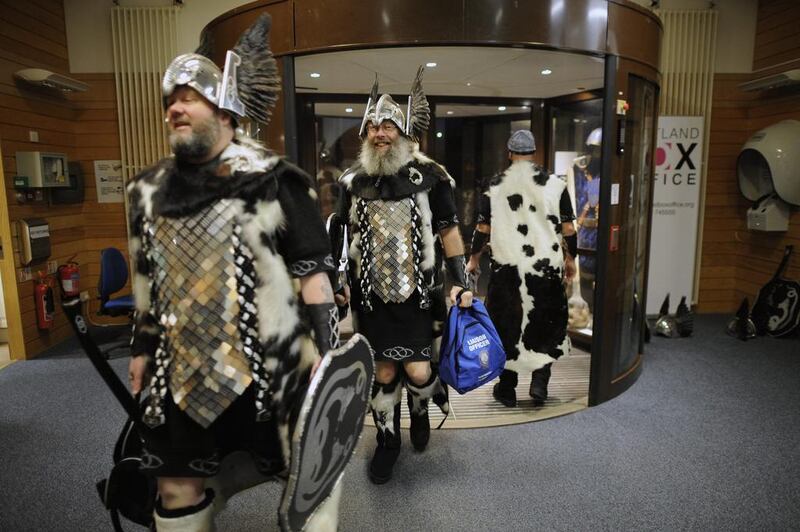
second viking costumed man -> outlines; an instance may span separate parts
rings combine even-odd
[[[353,273],[350,286],[355,329],[367,337],[373,349],[376,362],[376,381],[373,388],[371,406],[377,431],[377,447],[369,468],[370,479],[376,483],[388,482],[400,451],[400,406],[403,383],[407,389],[411,423],[411,440],[415,450],[424,451],[429,439],[428,400],[432,399],[446,414],[449,410],[446,393],[431,365],[434,346],[434,320],[444,320],[444,297],[435,274],[436,259],[435,240],[440,239],[452,284],[451,301],[461,292],[461,306],[471,306],[472,293],[466,290],[464,247],[459,231],[453,190],[454,182],[443,167],[421,153],[416,140],[429,125],[429,107],[421,86],[421,67],[411,89],[410,102],[406,112],[387,94],[378,97],[377,80],[373,87],[360,132],[362,147],[358,163],[339,178],[346,191],[338,215],[348,223],[353,236],[349,252]]]

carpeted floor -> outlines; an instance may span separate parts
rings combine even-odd
[[[800,341],[764,338],[743,343],[724,335],[722,316],[700,316],[692,339],[655,339],[647,346],[643,374],[631,389],[610,402],[569,415],[540,422],[485,429],[444,430],[433,433],[430,448],[423,454],[413,453],[406,444],[392,482],[382,486],[370,485],[365,470],[375,441],[368,427],[346,475],[340,531],[370,531],[687,530],[800,530],[800,507],[797,503],[800,469]],[[85,360],[73,348],[49,358],[13,364],[0,372],[0,531],[106,531],[111,527],[94,491],[94,481],[106,474],[123,414]],[[274,531],[279,485],[263,485],[233,499],[218,521],[220,531]],[[122,374],[127,361],[116,358],[112,363]]]

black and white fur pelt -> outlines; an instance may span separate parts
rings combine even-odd
[[[309,186],[307,178],[297,169],[247,137],[237,136],[215,163],[197,168],[193,174],[177,164],[174,158],[165,159],[135,177],[127,187],[130,204],[130,251],[134,266],[132,281],[136,310],[134,350],[138,341],[145,355],[156,356],[156,367],[151,383],[152,392],[164,386],[164,374],[168,365],[167,355],[152,347],[163,343],[163,335],[152,307],[152,281],[145,226],[157,216],[180,217],[196,211],[224,198],[234,202],[238,232],[251,257],[255,283],[250,302],[240,297],[242,311],[253,310],[258,317],[257,328],[260,355],[264,376],[268,380],[272,409],[277,415],[284,456],[288,464],[293,407],[299,400],[298,393],[307,379],[316,355],[316,348],[308,334],[308,325],[301,318],[299,289],[282,257],[276,250],[276,239],[287,220],[276,196],[281,180],[300,179]],[[309,194],[315,197],[314,189],[309,187]],[[258,369],[251,359],[251,369]]]
[[[520,334],[515,346],[507,354],[506,369],[517,373],[530,372],[552,362],[570,349],[570,341],[566,331],[566,299],[563,286],[564,257],[561,245],[559,201],[566,184],[556,176],[550,176],[530,161],[515,161],[504,173],[493,179],[486,193],[491,201],[491,241],[492,257],[496,263],[513,267],[504,271],[513,278],[502,279],[493,272],[492,284],[518,284],[519,298],[512,292],[513,286],[502,287],[492,290],[489,303],[494,312],[502,313],[507,308],[508,316],[492,316],[496,323],[512,316],[521,323],[513,328]],[[505,293],[510,301],[498,301]],[[517,311],[521,302],[521,314]]]

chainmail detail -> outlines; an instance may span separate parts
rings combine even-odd
[[[155,369],[151,378],[148,399],[142,419],[145,424],[151,427],[157,427],[165,422],[163,404],[168,388],[167,370],[172,361],[168,347],[166,335],[162,334],[154,358]],[[149,281],[150,297],[155,315],[160,315],[162,310],[159,301],[156,279],[154,278],[155,262],[152,251],[151,240],[154,235],[154,229],[150,220],[144,219],[143,224],[142,243],[146,258],[149,264]]]
[[[242,340],[243,351],[250,365],[252,377],[256,385],[255,393],[256,421],[266,421],[272,418],[271,392],[272,376],[263,366],[263,347],[258,337],[258,313],[255,304],[255,292],[258,282],[253,263],[253,257],[249,248],[241,242],[242,229],[238,222],[234,227],[232,238],[237,285],[237,292],[240,310],[239,317],[239,329]]]
[[[361,271],[360,286],[362,294],[362,306],[368,312],[372,310],[371,295],[373,290],[371,281],[370,268],[373,263],[372,256],[372,229],[368,218],[367,201],[361,198],[356,198],[356,211],[357,221],[361,235],[361,254],[360,261]],[[423,228],[422,219],[417,202],[413,196],[409,199],[411,206],[412,246],[415,282],[420,293],[420,301],[419,305],[421,309],[429,309],[431,304],[430,296],[423,270],[421,265],[424,246],[422,232]]]
[[[372,262],[372,254],[371,250],[372,244],[372,233],[368,218],[366,202],[363,198],[356,198],[356,212],[358,224],[361,235],[361,254],[360,261],[361,271],[360,286],[362,294],[362,307],[368,312],[373,310],[371,302],[371,295],[372,291],[370,270],[370,266]]]
[[[254,291],[257,284],[252,255],[247,247],[241,243],[241,225],[235,224],[232,239],[234,250],[238,298],[240,306],[239,327],[243,345],[243,351],[249,363],[253,379],[256,383],[256,415],[258,421],[270,420],[272,413],[270,398],[271,377],[263,366],[263,347],[258,338],[258,319],[257,310],[254,304]],[[149,394],[142,419],[144,423],[151,427],[162,425],[165,421],[163,404],[169,386],[168,369],[173,362],[166,335],[162,334],[154,358],[155,369],[151,378]],[[150,296],[154,314],[160,315],[163,309],[158,294],[158,283],[165,281],[165,273],[154,267],[155,261],[152,252],[151,241],[154,229],[151,221],[145,220],[143,224],[143,243],[146,258],[150,266],[149,282]],[[153,272],[160,272],[159,280],[153,277]]]
[[[410,199],[411,203],[412,229],[412,245],[415,279],[420,295],[419,308],[426,309],[430,308],[431,303],[429,291],[424,277],[424,273],[422,268],[423,240],[422,232],[423,228],[422,219],[421,215],[419,211],[419,206],[412,195]]]

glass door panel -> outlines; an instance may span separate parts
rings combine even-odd
[[[647,239],[650,221],[649,210],[650,193],[649,189],[652,185],[653,167],[652,144],[656,119],[656,102],[657,90],[655,84],[632,74],[629,79],[629,100],[630,108],[627,115],[625,140],[627,156],[623,167],[624,171],[620,186],[620,203],[622,224],[620,228],[620,250],[624,253],[622,260],[624,282],[619,290],[619,347],[613,370],[616,376],[630,368],[641,351],[645,317],[644,296],[647,255]]]

